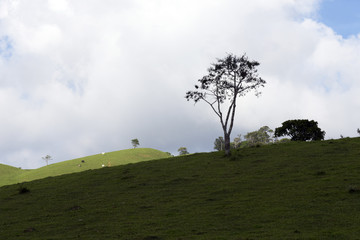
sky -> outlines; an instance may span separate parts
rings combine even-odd
[[[250,59],[260,62],[259,75],[267,82],[259,98],[251,92],[239,99],[232,137],[256,130],[265,125],[273,129],[290,119],[307,119],[317,121],[320,128],[326,132],[326,139],[358,136],[357,130],[360,126],[360,79],[360,16],[356,9],[360,9],[360,2],[356,0],[187,0],[180,1],[172,0],[75,0],[0,0],[0,137],[0,163],[30,169],[47,165],[42,156],[51,155],[53,163],[99,153],[132,148],[131,139],[138,138],[141,147],[153,148],[176,155],[179,147],[186,147],[190,153],[213,151],[214,140],[222,135],[221,124],[207,104],[188,102],[184,99],[186,91],[193,90],[198,79],[205,75],[210,64],[230,53],[240,56],[245,53]]]
[[[321,5],[319,11],[319,16],[318,20],[334,30],[338,34],[342,35],[344,37],[348,37],[352,35],[357,35],[360,31],[360,11],[359,13],[360,2],[357,0],[324,0]]]

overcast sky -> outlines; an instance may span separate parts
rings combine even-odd
[[[266,125],[273,129],[290,119],[309,119],[318,121],[320,128],[326,131],[326,139],[358,135],[356,131],[360,126],[360,14],[360,2],[356,0],[244,0],[72,0],[0,0],[0,163],[25,168],[36,168],[46,165],[42,157],[48,154],[54,157],[52,163],[99,153],[131,148],[131,139],[138,138],[142,147],[149,147],[176,154],[178,148],[184,146],[190,153],[212,151],[214,139],[222,134],[220,123],[209,107],[204,103],[187,102],[184,97],[187,90],[192,90],[198,79],[205,75],[210,64],[230,53],[238,55],[247,54],[249,58],[260,62],[259,73],[267,82],[259,99],[252,93],[239,99],[232,139],[238,134],[242,135]]]

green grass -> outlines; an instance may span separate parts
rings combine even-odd
[[[360,193],[356,191],[350,194],[349,189],[358,189],[360,185],[360,138],[317,142],[289,143],[241,149],[233,152],[233,157],[225,158],[221,152],[205,153],[98,169],[55,177],[51,177],[26,183],[0,187],[0,239],[136,239],[140,240],[153,239],[227,239],[360,239]],[[26,188],[31,192],[19,194],[19,187]]]
[[[19,182],[19,177],[18,177],[22,172],[22,170],[21,169],[6,165],[0,164],[0,186],[6,185],[7,184],[11,184]]]
[[[22,170],[5,165],[0,165],[0,186],[43,178],[51,176],[55,176],[72,173],[86,171],[86,170],[102,168],[102,166],[115,166],[144,161],[169,157],[171,155],[158,150],[147,148],[138,148],[134,149],[130,149],[105,153],[106,154],[99,154],[72,160],[65,161],[53,164],[40,168],[32,170]]]

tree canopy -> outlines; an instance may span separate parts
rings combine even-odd
[[[290,136],[292,141],[294,141],[323,140],[325,136],[326,132],[321,130],[318,126],[317,122],[313,120],[310,121],[306,119],[299,119],[295,120],[290,120],[283,122],[281,127],[275,129],[275,137],[288,136]]]
[[[250,132],[248,133],[244,136],[246,140],[250,146],[258,144],[267,144],[273,142],[272,133],[273,135],[273,130],[271,129],[267,126],[263,126],[257,131]]]
[[[134,148],[136,148],[139,144],[140,146],[139,141],[138,139],[137,139],[132,139],[131,142]]]
[[[237,97],[243,96],[250,91],[254,90],[256,95],[259,96],[258,88],[263,87],[266,82],[258,75],[257,68],[260,64],[256,61],[250,61],[244,53],[240,58],[232,54],[228,54],[225,58],[219,59],[208,69],[208,74],[197,81],[201,84],[195,85],[195,91],[187,91],[185,98],[188,100],[194,100],[195,104],[201,100],[208,104],[217,116],[220,121],[224,135],[225,154],[230,156],[230,137],[233,127],[236,108],[236,103]]]
[[[178,149],[179,155],[180,156],[185,155],[190,153],[188,152],[186,147],[181,147]]]

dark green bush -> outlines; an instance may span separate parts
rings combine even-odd
[[[350,186],[349,189],[349,193],[360,193],[360,188],[356,186]]]
[[[326,172],[324,171],[319,171],[315,174],[318,176],[321,176],[326,174]]]
[[[21,185],[20,185],[18,189],[18,193],[20,194],[24,194],[29,192],[31,191],[27,188]]]

